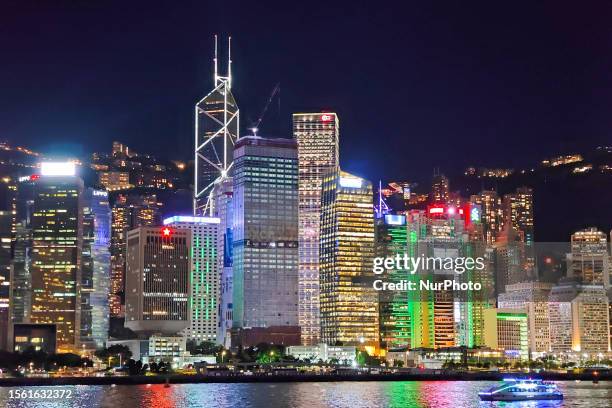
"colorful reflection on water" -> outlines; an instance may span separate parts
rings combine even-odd
[[[129,408],[136,407],[159,408],[215,407],[228,408],[271,408],[275,407],[312,408],[332,407],[337,408],[413,407],[418,408],[458,408],[489,407],[524,408],[587,407],[591,408],[612,407],[612,382],[603,382],[596,384],[585,382],[558,382],[565,396],[564,401],[536,401],[507,403],[493,402],[480,402],[478,392],[495,384],[494,382],[472,382],[448,381],[416,382],[406,381],[402,382],[341,382],[295,383],[229,384],[192,384],[172,385],[167,388],[163,385],[113,386],[70,386],[74,397],[70,400],[59,401],[43,400],[15,400],[9,398],[10,391],[23,388],[0,388],[0,407],[90,407]],[[29,387],[25,389],[47,389],[51,387]]]

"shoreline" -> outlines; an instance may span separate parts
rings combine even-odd
[[[303,374],[297,375],[293,374],[225,375],[197,375],[141,376],[93,377],[42,377],[0,378],[0,387],[31,386],[93,385],[130,385],[163,384],[215,383],[266,383],[289,382],[328,382],[351,381],[499,381],[507,377],[524,378],[537,378],[554,381],[591,381],[596,380],[605,382],[612,380],[612,374],[606,374],[595,376],[590,374],[539,373],[530,375],[523,373],[482,373],[451,372],[442,374],[424,373],[360,374],[327,374],[323,375]]]

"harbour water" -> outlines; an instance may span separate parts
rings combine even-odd
[[[399,381],[392,382],[250,383],[212,384],[173,384],[166,388],[163,384],[152,385],[106,386],[18,387],[0,387],[0,407],[76,407],[133,408],[137,407],[158,408],[184,407],[261,408],[287,407],[296,408],[321,408],[325,407],[344,408],[406,407],[441,408],[506,407],[510,408],[559,407],[612,407],[612,382],[557,382],[565,397],[564,401],[539,401],[504,403],[480,402],[478,392],[498,383],[494,382],[445,381]],[[30,390],[47,390],[56,388],[71,390],[71,398],[59,400],[39,398],[15,398],[17,391]]]

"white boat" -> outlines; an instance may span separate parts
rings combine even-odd
[[[481,400],[486,401],[518,401],[541,400],[559,400],[563,399],[563,395],[560,391],[555,383],[544,381],[537,379],[504,379],[504,384],[479,393]]]

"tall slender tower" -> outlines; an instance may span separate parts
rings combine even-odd
[[[228,38],[228,63],[226,76],[218,75],[218,55],[217,36],[215,35],[214,78],[214,89],[195,105],[195,146],[194,215],[212,214],[213,201],[211,192],[215,181],[228,175],[233,165],[233,147],[239,136],[239,110],[231,91],[231,37]]]
[[[322,183],[323,179],[326,175],[338,172],[339,158],[339,125],[338,116],[334,113],[295,113],[293,117],[293,134],[298,146],[299,183],[298,189],[299,205],[299,226],[298,230],[299,240],[299,323],[301,327],[301,340],[303,344],[310,345],[317,344],[320,336],[319,279],[319,248]]]

